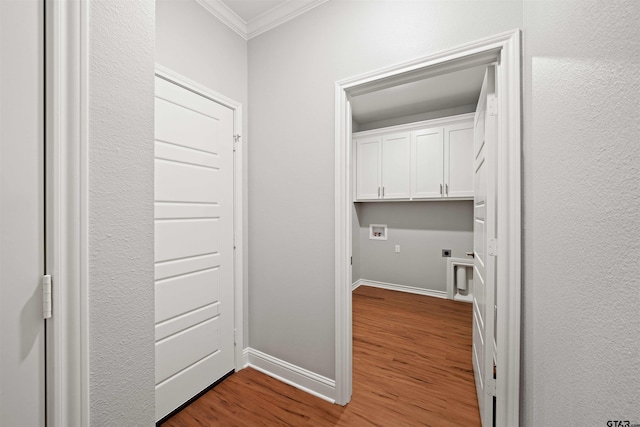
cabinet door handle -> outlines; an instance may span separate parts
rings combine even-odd
[[[448,195],[448,184],[445,184],[445,190],[447,197]]]
[[[385,188],[383,185],[382,190],[382,195],[384,199],[385,192]]]
[[[378,187],[378,198],[380,198],[380,187]]]
[[[440,184],[440,194],[443,195],[443,186],[444,185]]]

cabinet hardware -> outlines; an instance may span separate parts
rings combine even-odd
[[[441,183],[440,186],[440,194],[443,195],[443,187]]]
[[[385,192],[385,188],[383,185],[382,190],[382,195],[384,199]]]
[[[380,187],[378,187],[378,198],[380,198]]]
[[[445,190],[447,197],[449,192],[448,189],[448,184],[445,184]]]

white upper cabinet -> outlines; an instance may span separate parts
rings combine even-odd
[[[411,164],[411,198],[438,198],[443,197],[444,193],[443,183],[444,169],[443,157],[444,153],[443,137],[444,133],[442,128],[431,128],[411,132],[411,153],[412,157]]]
[[[473,181],[474,177],[473,164],[474,157],[473,152],[473,139],[474,131],[472,122],[445,127],[444,144],[445,149],[444,158],[444,169],[445,195],[448,197],[474,197],[474,188]]]
[[[410,196],[410,132],[401,133],[383,136],[382,143],[382,184],[381,199],[408,199]]]
[[[356,150],[356,195],[355,200],[388,200],[393,199],[420,200],[456,198],[473,199],[473,113],[447,118],[434,120],[353,134]]]
[[[357,155],[356,168],[356,198],[359,200],[366,200],[377,199],[380,197],[381,181],[381,152],[382,138],[378,136],[359,139],[356,142],[356,151]]]

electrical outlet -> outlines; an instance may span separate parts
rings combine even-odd
[[[452,252],[451,249],[443,249],[442,252],[442,257],[451,257]]]
[[[395,253],[400,253],[400,245],[395,245]]]

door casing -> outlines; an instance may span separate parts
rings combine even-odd
[[[497,370],[496,393],[496,426],[501,427],[519,424],[521,261],[521,30],[513,30],[411,61],[336,82],[335,87],[335,305],[335,329],[336,403],[345,405],[351,400],[352,386],[352,340],[351,249],[352,156],[350,97],[474,66],[497,63],[497,85],[500,90],[498,144],[495,161],[497,166],[496,184],[498,199],[497,214],[500,219],[497,227],[498,241],[497,296],[496,303],[500,314],[497,323],[497,357],[500,362]]]

